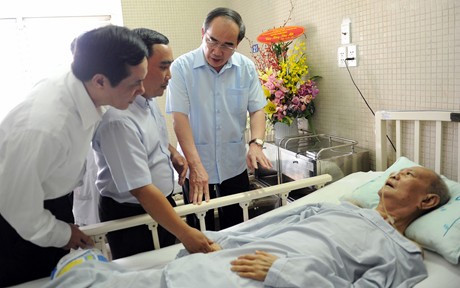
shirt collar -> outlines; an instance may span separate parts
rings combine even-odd
[[[141,95],[137,95],[134,101],[135,104],[144,109],[149,109],[149,108],[151,104],[148,104],[152,102],[152,98],[146,98]]]
[[[195,58],[194,56],[194,60],[193,69],[205,66],[212,68],[207,62],[204,55],[203,44],[199,48],[195,50],[196,56]],[[235,65],[239,66],[237,62],[235,62],[235,54],[239,52],[234,52],[222,69],[221,72]]]
[[[69,83],[74,93],[70,93],[76,106],[77,112],[80,116],[82,124],[85,130],[96,125],[101,119],[105,109],[102,107],[96,107],[90,96],[86,90],[82,82],[78,79],[75,76],[71,71],[69,74]]]

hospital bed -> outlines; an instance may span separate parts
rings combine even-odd
[[[458,139],[460,132],[460,127],[458,123],[460,114],[446,111],[378,111],[375,116],[376,150],[376,171],[362,172],[356,172],[328,185],[323,186],[332,179],[330,175],[322,175],[246,192],[235,195],[212,200],[208,203],[200,205],[184,205],[175,208],[180,216],[196,212],[204,231],[204,215],[206,210],[211,210],[218,207],[235,203],[240,203],[244,216],[244,220],[248,220],[248,208],[253,200],[271,195],[279,195],[282,201],[283,206],[256,217],[259,219],[265,217],[309,203],[326,202],[338,203],[348,198],[352,198],[355,192],[367,185],[375,185],[391,168],[396,169],[403,162],[399,159],[405,159],[404,165],[414,162],[432,169],[441,174],[449,172],[449,177],[455,185],[460,181],[460,145]],[[458,287],[460,280],[460,264],[454,264],[451,258],[449,262],[439,253],[425,249],[425,263],[429,274],[428,278],[416,285],[417,288],[436,287]],[[98,246],[104,253],[108,253],[105,241],[105,233],[116,230],[137,225],[149,225],[154,236],[154,247],[159,247],[156,235],[156,223],[147,215],[143,215],[87,226],[82,228],[87,234],[92,235]],[[162,267],[174,258],[183,247],[182,243],[116,260],[114,262],[132,270],[139,270]],[[289,191],[310,186],[316,186],[318,190],[293,202],[287,201]],[[47,278],[22,284],[16,287],[39,287],[49,281]],[[458,221],[452,221],[452,228],[460,234],[460,212],[458,212]],[[396,140],[395,146],[396,153],[392,151],[387,136]],[[460,193],[456,199],[451,199],[448,205],[460,203]],[[460,238],[457,238],[456,250],[460,253]],[[237,225],[227,229],[237,229]],[[407,156],[409,159],[400,156]]]

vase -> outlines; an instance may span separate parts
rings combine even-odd
[[[275,135],[275,145],[279,145],[284,138],[288,137],[297,136],[299,135],[298,124],[297,118],[294,118],[291,124],[291,125],[279,122],[275,123],[274,127]]]

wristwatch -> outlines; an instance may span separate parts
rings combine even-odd
[[[250,145],[254,143],[261,147],[263,147],[264,143],[264,140],[257,138],[253,139],[248,142],[248,145]]]

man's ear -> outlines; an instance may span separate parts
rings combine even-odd
[[[103,88],[106,83],[106,79],[104,75],[100,74],[95,74],[92,79],[93,85],[94,85],[99,88]]]
[[[420,204],[420,208],[423,210],[427,210],[437,206],[440,201],[440,199],[439,195],[433,194],[427,194]]]

